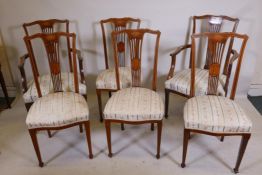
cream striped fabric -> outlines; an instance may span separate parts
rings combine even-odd
[[[99,89],[117,89],[116,81],[116,77],[115,68],[111,68],[113,69],[107,69],[100,73],[97,78],[96,83],[96,88]],[[120,82],[120,89],[130,87],[132,83],[131,69],[128,67],[121,67],[119,68]]]
[[[165,88],[168,89],[172,90],[188,95],[190,95],[191,75],[191,69],[186,69],[181,71],[175,72],[173,77],[165,82]],[[207,94],[208,82],[208,78],[209,74],[208,70],[195,68],[195,96],[205,95]],[[225,93],[222,85],[219,80],[218,91],[218,95],[225,95]]]
[[[128,88],[117,91],[110,99],[109,99],[105,107],[104,112],[104,117],[105,119],[109,119],[129,121],[139,121],[158,120],[162,120],[164,113],[164,106],[163,102],[161,98],[156,92],[149,89],[143,88]]]
[[[43,96],[44,96],[50,93],[53,93],[53,87],[52,80],[50,74],[46,74],[48,75],[43,75],[39,77],[39,82],[42,95]],[[65,72],[63,73],[61,73],[62,83],[62,87],[64,92],[74,92],[75,89],[74,84],[74,78],[73,73],[69,73]],[[35,101],[38,97],[36,86],[34,81],[33,80],[29,83],[28,87],[29,87],[27,91],[23,94],[23,98],[25,102],[26,103],[30,103]],[[86,94],[86,85],[80,82],[80,77],[79,80],[79,93],[83,95]]]
[[[193,129],[211,132],[220,133],[247,133],[251,132],[252,123],[241,107],[232,100],[225,97],[207,95],[209,96],[200,96],[189,99],[186,103],[184,110],[184,118],[185,128],[189,129]]]
[[[221,74],[219,80],[220,78],[220,82],[223,87],[225,87],[227,76],[223,74]]]
[[[72,92],[59,92],[57,93],[51,93],[36,100],[31,107],[29,111],[26,119],[26,123],[29,129],[35,128],[52,127],[56,127],[63,126],[71,124],[82,121],[89,121],[89,111],[87,103],[83,96],[79,94]]]

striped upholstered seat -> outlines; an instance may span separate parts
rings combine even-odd
[[[128,88],[118,91],[110,98],[105,107],[104,112],[104,117],[105,119],[109,119],[127,121],[144,121],[157,120],[161,120],[163,119],[164,111],[164,106],[163,102],[161,98],[156,92],[149,89],[143,88],[137,88],[133,87],[135,88]]]
[[[58,127],[73,124],[78,122],[89,121],[89,111],[87,103],[85,99],[82,95],[72,92],[59,92],[57,93],[51,93],[36,100],[31,107],[29,111],[26,119],[26,123],[29,129],[37,128],[54,127]]]
[[[39,78],[39,83],[42,95],[43,96],[44,96],[50,93],[53,93],[53,85],[52,80],[50,74],[44,74],[46,75],[41,75]],[[74,92],[74,78],[73,73],[67,72],[63,72],[62,74],[61,72],[62,88],[64,92]],[[23,98],[26,104],[27,103],[31,103],[37,100],[38,99],[38,95],[35,83],[34,81],[31,81],[28,86],[28,90],[23,94]],[[86,93],[86,85],[80,82],[80,77],[79,79],[79,90],[80,94],[85,95]]]
[[[187,101],[184,110],[184,120],[186,129],[193,129],[210,132],[219,133],[250,133],[251,131],[252,124],[250,120],[241,107],[236,103],[234,101],[224,97],[214,96],[201,96],[192,98]]]
[[[189,95],[190,94],[191,78],[191,69],[186,69],[181,71],[175,72],[173,77],[165,82],[165,88],[179,92],[183,94]],[[200,69],[196,68],[195,71],[195,94],[196,96],[205,95],[207,94],[208,80],[209,73],[208,70],[204,69]],[[223,88],[223,81],[225,85],[225,80],[226,78],[223,74],[221,77],[220,75],[220,80],[218,86],[218,95],[225,95],[225,92]]]
[[[96,82],[96,88],[99,89],[110,89],[114,90],[117,89],[116,79],[116,75],[115,68],[111,68],[113,69],[107,69],[101,72],[98,76]],[[128,67],[121,67],[119,68],[120,84],[120,88],[126,88],[131,86],[132,78],[131,73],[131,69]]]

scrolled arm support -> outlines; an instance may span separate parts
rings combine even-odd
[[[186,49],[191,48],[191,44],[186,44],[188,45],[184,45],[176,48],[175,51],[170,54],[172,61],[171,59],[171,64],[167,79],[168,79],[172,78],[175,70],[176,60],[176,56],[182,51]]]

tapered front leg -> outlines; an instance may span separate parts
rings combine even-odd
[[[151,131],[154,131],[154,123],[151,123]]]
[[[242,136],[241,142],[240,146],[238,156],[234,170],[235,173],[238,173],[239,171],[239,167],[241,162],[246,149],[246,147],[250,138],[251,134],[245,134],[243,135]]]
[[[121,129],[122,131],[125,130],[124,123],[121,123]]]
[[[111,159],[112,155],[111,142],[111,126],[109,125],[111,125],[110,121],[106,120],[105,119],[105,124],[107,139],[108,148],[109,154],[108,155]]]
[[[37,135],[37,133],[36,129],[29,129],[29,133],[31,137],[32,142],[37,156],[39,163],[39,167],[43,167],[44,166],[44,162],[43,164],[42,160],[39,147],[37,137],[36,133]]]
[[[167,89],[165,89],[165,118],[168,118],[168,114],[169,102],[169,90]]]
[[[162,128],[162,119],[161,121],[157,123],[157,132],[158,130],[157,135],[157,153],[156,158],[159,159],[160,157],[160,150],[161,142]]]
[[[101,91],[102,90],[96,89],[97,98],[98,102],[99,112],[100,118],[100,122],[103,122],[103,119],[102,106]]]
[[[221,136],[220,141],[223,142],[224,140],[224,136]]]
[[[79,129],[80,133],[83,133],[83,127],[81,123],[79,126]]]
[[[190,137],[190,130],[186,129],[184,129],[184,134],[183,147],[183,151],[182,160],[181,167],[184,168],[186,166],[185,163],[187,151],[188,143],[188,141]]]
[[[84,123],[86,133],[86,137],[89,151],[89,158],[92,159],[93,157],[92,149],[91,138],[90,123],[89,121],[88,121]]]
[[[48,136],[50,139],[52,136],[51,131],[49,130],[47,130]]]

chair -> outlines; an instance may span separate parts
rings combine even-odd
[[[164,113],[164,105],[162,100],[160,96],[156,93],[157,71],[158,51],[160,35],[160,32],[148,29],[130,29],[128,30],[124,30],[112,32],[112,41],[114,49],[114,53],[117,91],[108,101],[105,107],[104,112],[104,118],[107,137],[108,148],[109,152],[108,156],[112,158],[111,139],[111,131],[110,129],[111,123],[120,123],[133,124],[135,125],[140,124],[151,123],[151,128],[156,122],[158,127],[157,142],[157,152],[156,157],[160,159],[160,149],[162,126],[162,121]],[[141,64],[142,60],[142,50],[143,40],[145,35],[156,36],[154,53],[152,50],[154,61],[152,87],[152,89],[142,88],[141,85],[141,74],[142,68]],[[129,48],[130,61],[128,61],[131,68],[131,72],[132,78],[131,87],[121,89],[121,82],[120,84],[121,76],[120,71],[121,65],[119,59],[121,57],[121,53],[118,52],[119,46],[117,38],[124,35],[127,37],[127,44],[126,48]]]
[[[184,130],[183,153],[181,167],[185,168],[185,162],[189,137],[191,132],[214,136],[241,136],[242,139],[236,164],[234,170],[235,174],[239,171],[239,167],[248,142],[251,135],[251,131],[252,123],[244,111],[234,100],[238,82],[240,69],[244,51],[248,37],[247,35],[242,35],[234,33],[201,33],[201,34],[192,34],[192,46],[191,73],[193,78],[191,79],[190,98],[186,103],[184,109]],[[232,62],[236,62],[236,68],[232,87],[230,95],[230,99],[223,96],[217,96],[217,92],[218,88],[222,57],[227,43],[231,41],[231,39],[241,41],[239,54],[237,54],[229,59],[229,69],[232,70]],[[195,96],[195,90],[194,86],[197,82],[195,75],[196,73],[195,64],[197,48],[196,41],[201,38],[206,38],[208,41],[207,51],[210,55],[208,74],[208,78],[207,95],[203,96]]]
[[[24,23],[23,26],[26,37],[36,33],[31,31],[38,31],[37,33],[51,34],[58,31],[63,31],[69,33],[69,20],[49,19],[47,20],[39,20],[29,23]],[[21,75],[22,89],[23,93],[23,97],[27,111],[29,110],[34,101],[36,101],[38,98],[37,90],[34,81],[27,82],[27,78],[26,73],[24,68],[26,61],[29,56],[28,52],[20,58],[19,66],[18,67]],[[69,62],[69,71],[65,72],[62,72],[61,77],[64,83],[62,91],[74,91],[73,83],[73,74],[72,59],[69,40],[66,41],[67,47],[67,51]],[[40,75],[39,74],[38,68],[35,61],[31,63],[35,66],[37,75],[39,78],[40,85],[42,89],[42,94],[43,96],[53,92],[53,84],[50,74],[46,74]],[[80,93],[86,98],[86,87],[83,66],[83,59],[79,50],[77,50],[77,55],[79,66],[80,75],[79,80],[80,81],[79,85],[79,89]],[[81,124],[79,127],[81,134],[83,130]],[[49,137],[52,137],[51,133],[49,130],[48,133]],[[32,47],[32,43],[30,43],[30,47]],[[40,32],[39,30],[40,27]]]
[[[115,73],[115,69],[109,67],[109,62],[114,60],[112,59],[108,59],[110,58],[109,53],[110,47],[108,47],[108,43],[110,39],[107,35],[108,35],[106,31],[118,31],[126,29],[139,28],[141,20],[139,19],[132,18],[128,17],[123,17],[125,18],[111,18],[103,20],[100,21],[102,32],[104,50],[105,62],[105,70],[104,70],[100,73],[99,74],[96,80],[96,92],[98,100],[100,119],[101,123],[103,121],[102,104],[101,94],[103,90],[104,91],[109,92],[109,97],[111,97],[111,92],[115,92],[117,89]],[[120,77],[120,88],[123,88],[130,87],[131,83],[131,72],[130,68],[126,67],[125,66],[125,61],[124,63],[126,53],[125,50],[126,40],[125,38],[120,36],[117,40],[118,44],[118,48],[117,52],[122,55],[119,58],[119,65],[122,67],[119,69]],[[108,28],[110,24],[111,29],[112,30],[108,29]],[[122,126],[121,124],[122,128],[123,130],[123,124]]]
[[[76,50],[76,38],[75,34],[71,33],[60,32],[49,34],[40,33],[30,36],[25,36],[24,41],[25,41],[29,56],[38,97],[30,108],[27,115],[26,122],[40,166],[42,168],[44,164],[41,157],[37,139],[37,132],[44,130],[60,130],[79,125],[84,125],[86,134],[89,151],[89,158],[93,158],[92,152],[90,132],[89,111],[87,103],[84,97],[80,94],[77,69]],[[51,80],[53,84],[53,93],[44,94],[41,86],[39,82],[40,81],[36,62],[37,59],[31,44],[33,40],[41,40],[47,53],[47,59],[50,70]],[[59,52],[61,39],[67,39],[70,43],[70,52],[72,63],[73,72],[74,92],[63,91],[63,86],[64,86],[61,69],[61,60]]]
[[[174,93],[189,98],[189,92],[187,88],[191,85],[189,80],[190,76],[190,70],[191,64],[188,69],[181,71],[175,72],[176,58],[181,52],[191,47],[191,43],[180,47],[179,47],[172,53],[170,55],[172,59],[170,68],[165,85],[165,117],[168,118],[169,96],[170,93]],[[236,32],[237,27],[239,22],[239,18],[233,18],[226,16],[205,15],[201,16],[193,16],[193,29],[192,34],[196,33],[213,32],[218,33],[216,32],[221,32],[223,27],[225,28],[223,31]],[[220,89],[220,95],[228,96],[227,95],[230,76],[230,72],[228,68],[229,66],[229,60],[233,51],[231,52],[234,40],[232,39],[229,44],[228,50],[224,64],[223,72],[221,72],[220,79],[220,83],[223,89]],[[205,58],[205,63],[203,68],[196,70],[196,76],[205,76],[205,78],[200,80],[199,86],[196,87],[196,95],[202,95],[208,93],[203,91],[203,89],[206,89],[207,75],[207,71],[209,63],[209,57],[208,53]],[[185,76],[188,78],[181,81],[178,81],[180,76]],[[200,44],[204,44],[200,40]]]
[[[35,32],[29,32],[32,31],[38,31],[37,33],[43,33],[50,34],[58,31],[62,32],[66,32],[69,33],[69,20],[49,19],[47,20],[39,20],[29,23],[24,23],[23,26],[25,33],[26,36],[31,36],[29,35],[35,34]],[[28,83],[26,73],[24,68],[25,62],[29,56],[29,54],[28,53],[20,57],[19,67],[18,65],[21,76],[23,92],[23,97],[27,111],[33,103],[38,97],[36,89],[35,84],[31,82]],[[73,85],[72,78],[73,72],[71,52],[69,49],[70,47],[70,43],[71,42],[67,41],[67,47],[68,47],[67,51],[69,62],[69,71],[67,72],[63,72],[62,75],[62,79],[66,79],[70,80],[64,90],[68,91],[72,91],[74,88],[71,86]],[[42,95],[46,95],[52,92],[53,90],[51,78],[49,74],[45,74],[40,76],[36,65],[36,71],[38,76],[39,76],[40,81],[40,86],[44,89]],[[81,94],[86,97],[86,88],[83,67],[83,59],[79,50],[77,50],[78,62],[79,62],[80,78],[79,89]],[[32,47],[32,43],[30,43],[30,47]],[[39,32],[39,30],[39,26],[41,30]]]

